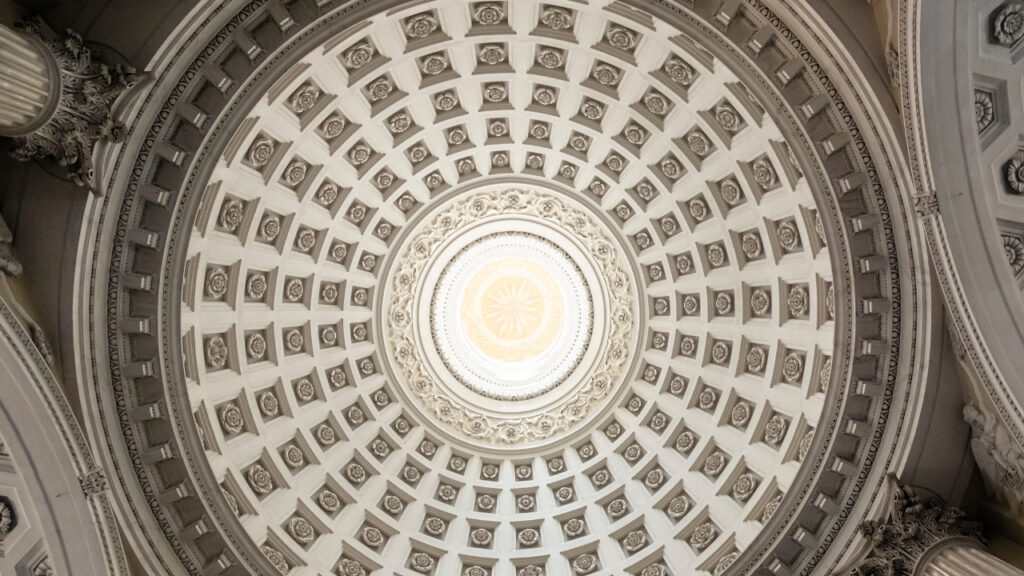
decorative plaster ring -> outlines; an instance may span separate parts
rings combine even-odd
[[[551,440],[572,430],[597,410],[599,404],[617,388],[631,368],[629,361],[637,356],[639,316],[636,282],[624,251],[616,244],[608,230],[582,208],[554,195],[530,189],[501,187],[464,195],[427,220],[406,242],[393,266],[384,297],[387,357],[401,384],[417,402],[425,414],[457,437],[492,447],[519,447]],[[582,366],[574,374],[585,374],[580,382],[560,386],[573,386],[571,394],[559,394],[556,400],[528,414],[516,413],[506,416],[493,411],[486,413],[440,382],[417,344],[416,309],[420,285],[433,259],[450,241],[476,222],[495,217],[529,217],[548,224],[563,232],[582,247],[600,279],[600,290],[608,310],[608,324],[600,353],[585,370]]]
[[[593,293],[596,275],[588,282],[575,259],[551,241],[538,234],[520,231],[526,223],[499,221],[491,224],[513,225],[518,231],[492,234],[482,227],[475,230],[481,237],[455,249],[439,255],[443,268],[436,282],[429,276],[429,301],[420,304],[430,307],[430,351],[436,349],[451,375],[472,391],[494,400],[524,400],[543,395],[565,381],[576,369],[586,355],[593,335],[595,309]],[[499,320],[519,321],[510,332],[533,327],[529,335],[498,334]],[[508,318],[509,305],[524,297],[528,312],[521,318]],[[539,256],[550,270],[534,261]],[[488,310],[484,310],[485,299],[494,305]],[[483,270],[473,270],[484,262]]]

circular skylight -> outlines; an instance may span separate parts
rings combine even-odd
[[[594,309],[586,281],[572,257],[544,237],[520,231],[490,233],[462,249],[448,262],[440,264],[444,272],[433,290],[430,321],[433,343],[459,381],[484,396],[505,400],[530,399],[558,385],[576,366],[591,342]]]
[[[547,442],[577,427],[618,388],[627,374],[637,345],[638,315],[637,288],[624,250],[614,239],[612,231],[582,204],[565,196],[530,187],[497,184],[459,194],[426,217],[402,243],[386,284],[383,309],[387,317],[386,341],[399,384],[440,427],[472,441],[499,447]]]

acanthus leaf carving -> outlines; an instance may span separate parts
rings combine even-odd
[[[99,61],[77,33],[69,30],[60,35],[51,30],[38,16],[17,24],[19,29],[41,40],[48,48],[60,71],[60,92],[49,96],[59,98],[55,111],[48,121],[30,134],[16,138],[10,155],[23,162],[35,159],[50,158],[65,169],[72,180],[80,186],[94,186],[93,148],[101,139],[120,143],[126,137],[126,126],[112,117],[112,106],[120,95],[136,83],[136,75],[131,68],[120,65],[112,65]]]
[[[982,541],[979,523],[963,521],[964,513],[956,507],[947,507],[938,497],[929,497],[895,480],[887,518],[883,520],[870,520],[861,524],[860,531],[870,542],[870,553],[849,572],[850,576],[911,576],[927,551],[943,541],[956,538],[966,538]]]
[[[388,336],[389,350],[415,398],[420,402],[425,410],[454,431],[469,437],[500,445],[512,445],[543,440],[574,427],[595,409],[596,404],[609,395],[627,368],[624,363],[628,351],[636,342],[632,309],[635,298],[635,290],[624,265],[606,234],[595,221],[580,209],[572,207],[553,197],[527,189],[515,189],[502,192],[483,192],[469,196],[432,218],[427,226],[410,240],[394,269],[394,291],[389,295]],[[585,385],[581,386],[576,394],[541,413],[521,418],[501,418],[480,413],[444,391],[429,374],[416,346],[413,325],[414,279],[421,277],[428,261],[441,245],[456,231],[485,217],[510,214],[531,216],[556,224],[584,245],[594,259],[606,280],[610,306],[614,311],[608,349]]]

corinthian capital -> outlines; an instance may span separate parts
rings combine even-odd
[[[948,507],[938,498],[924,495],[894,480],[893,494],[887,519],[864,522],[860,528],[863,535],[869,539],[871,548],[869,555],[851,570],[851,576],[911,576],[928,551],[947,540],[968,538],[981,541],[980,524],[963,520],[964,513],[955,507]]]
[[[125,126],[114,119],[111,112],[115,100],[135,82],[134,70],[118,65],[101,62],[85,44],[79,35],[69,30],[59,34],[50,29],[40,18],[34,17],[15,26],[25,35],[32,37],[35,41],[26,40],[19,53],[27,58],[22,74],[29,86],[46,85],[49,89],[38,115],[22,134],[14,133],[15,145],[11,152],[12,157],[22,161],[45,158],[52,159],[65,169],[70,178],[80,185],[92,186],[94,180],[92,157],[95,144],[101,140],[122,141],[125,135]],[[41,61],[44,65],[33,67],[28,64]],[[41,83],[33,83],[33,76],[38,76]],[[39,56],[38,60],[31,56],[34,51]]]

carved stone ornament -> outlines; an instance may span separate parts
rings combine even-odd
[[[368,42],[361,42],[356,44],[345,53],[344,58],[344,63],[347,68],[352,69],[357,69],[369,63],[376,53],[375,47]]]
[[[710,522],[705,522],[698,526],[691,535],[688,541],[691,547],[698,552],[703,550],[708,547],[718,534],[717,528]]]
[[[769,420],[765,428],[763,438],[766,443],[777,447],[782,441],[785,435],[788,425],[784,417],[776,413]]]
[[[598,566],[598,560],[596,555],[592,553],[584,553],[572,561],[572,566],[577,575],[588,574],[596,570]]]
[[[500,45],[486,45],[481,48],[478,54],[478,57],[481,62],[488,65],[495,65],[505,60],[506,56],[506,50]]]
[[[956,508],[944,506],[938,498],[928,497],[894,480],[891,506],[887,520],[867,521],[860,526],[860,531],[870,542],[870,554],[849,572],[851,576],[909,576],[916,573],[915,568],[926,552],[938,543],[951,538],[968,538],[981,540],[979,524],[962,521],[964,513]]]
[[[626,51],[631,51],[636,47],[637,41],[636,34],[629,30],[619,26],[610,26],[606,32],[605,36],[609,44],[618,49]]]
[[[433,557],[423,552],[415,552],[410,555],[410,565],[415,571],[426,574],[431,572],[435,565],[435,561]]]
[[[963,418],[972,428],[971,448],[983,476],[988,494],[1006,502],[1012,510],[1019,513],[1024,507],[1024,451],[1016,444],[1008,431],[998,417],[971,404],[966,404],[963,410]]]
[[[693,83],[696,77],[696,72],[689,64],[678,58],[673,57],[666,61],[663,66],[663,70],[673,82],[683,86],[688,86]]]
[[[671,499],[665,510],[667,515],[674,520],[678,520],[684,517],[689,512],[691,505],[689,498],[685,495],[682,494]]]
[[[1024,269],[1024,241],[1020,236],[1004,234],[1001,236],[1003,244],[1004,252],[1007,261],[1015,275],[1019,275]]]
[[[339,562],[337,568],[338,573],[343,576],[366,576],[367,572],[363,566],[354,560],[347,558],[342,558]]]
[[[603,85],[610,86],[614,86],[618,84],[621,76],[621,71],[611,65],[599,62],[599,63],[595,65],[592,71],[593,78]]]
[[[933,193],[928,194],[918,195],[913,196],[915,213],[919,216],[926,216],[939,213],[939,206],[937,196]]]
[[[269,494],[274,488],[274,483],[270,474],[261,464],[257,463],[252,466],[247,473],[246,476],[250,486],[257,495],[261,496]]]
[[[31,339],[46,364],[52,366],[55,362],[55,356],[49,344],[45,333],[39,325],[31,321],[29,328]]]
[[[560,7],[546,6],[541,16],[540,20],[543,25],[555,30],[567,30],[573,26],[573,16],[571,12]]]
[[[1016,194],[1024,194],[1024,154],[1017,154],[1006,163],[1004,171],[1004,176],[1006,184],[1010,192]]]
[[[738,183],[735,179],[731,177],[719,183],[719,187],[722,198],[729,206],[734,206],[738,204],[742,201],[743,197]]]
[[[736,132],[741,127],[742,119],[737,110],[731,104],[723,102],[715,107],[714,111],[715,119],[722,128],[729,132]]]
[[[86,497],[104,492],[108,487],[108,483],[103,470],[93,470],[79,478],[80,485]]]
[[[473,17],[474,21],[485,26],[492,26],[500,24],[505,18],[503,7],[500,3],[492,2],[488,2],[477,5],[474,10]]]
[[[699,131],[694,131],[686,136],[686,142],[692,152],[698,156],[701,157],[705,156],[710,153],[712,145],[708,137]]]
[[[405,24],[406,35],[410,38],[420,39],[426,37],[433,33],[438,29],[439,25],[437,18],[432,14],[428,13],[422,13],[414,16],[408,19]]]
[[[288,523],[288,530],[292,537],[301,545],[309,545],[314,541],[317,535],[315,530],[309,522],[304,518],[297,516],[290,519]]]
[[[787,299],[787,303],[789,311],[792,317],[802,317],[808,315],[809,301],[809,295],[807,289],[803,286],[797,285],[790,287]]]
[[[641,576],[666,576],[670,573],[662,561],[654,564],[649,565],[642,570],[639,574]]]
[[[994,104],[991,93],[981,90],[975,90],[975,117],[977,129],[979,133],[988,128],[992,123],[994,119]]]
[[[762,514],[761,520],[764,525],[774,516],[781,504],[783,498],[783,494],[778,494],[771,500],[766,505]]]
[[[748,472],[741,475],[734,483],[732,489],[732,494],[735,499],[742,502],[746,502],[751,497],[758,487],[758,478],[753,474]]]
[[[291,566],[280,551],[268,544],[264,544],[261,548],[261,550],[266,557],[277,570],[282,574],[286,574],[291,570]]]
[[[773,189],[778,183],[778,177],[771,162],[766,158],[760,158],[752,162],[751,169],[755,182],[761,186],[765,190]]]
[[[54,576],[55,572],[50,561],[49,557],[45,557],[33,567],[32,576]]]
[[[12,502],[8,498],[0,496],[0,543],[16,528],[18,521]]]
[[[574,427],[609,394],[625,369],[624,361],[635,342],[633,317],[629,312],[635,299],[635,289],[609,238],[590,216],[554,197],[529,190],[508,190],[501,193],[494,191],[469,195],[431,219],[423,230],[411,238],[395,265],[393,276],[394,288],[389,297],[387,343],[396,365],[413,395],[426,412],[435,416],[450,429],[468,437],[493,443],[511,445],[545,439]],[[495,215],[523,215],[541,218],[569,233],[587,248],[594,258],[607,282],[611,308],[625,313],[614,315],[607,352],[598,362],[587,385],[580,392],[529,418],[507,418],[479,413],[459,398],[449,393],[431,377],[415,343],[414,290],[410,289],[444,241],[467,224]]]
[[[712,572],[712,576],[719,576],[725,572],[736,560],[739,556],[738,552],[734,551],[724,556],[716,563]]]
[[[126,126],[112,117],[111,109],[118,97],[137,82],[133,69],[118,65],[111,65],[95,60],[92,51],[85,46],[81,36],[69,30],[60,35],[54,32],[37,16],[16,25],[20,30],[38,38],[48,47],[60,71],[60,93],[49,96],[59,98],[56,109],[47,122],[30,134],[16,138],[10,155],[20,161],[49,158],[55,161],[66,170],[70,178],[80,186],[94,186],[93,149],[96,143],[102,140],[122,142],[126,135]]]
[[[421,66],[421,71],[426,75],[437,75],[445,71],[449,66],[449,58],[444,54],[434,54],[425,57],[422,61]]]
[[[13,252],[13,235],[10,229],[0,216],[0,275],[7,275],[16,278],[21,276],[23,269],[22,265]]]
[[[312,109],[318,101],[322,93],[319,87],[311,83],[305,83],[298,88],[289,98],[289,105],[296,114],[300,115]]]
[[[325,139],[330,140],[339,136],[343,131],[347,124],[347,120],[339,114],[333,114],[320,123],[318,129],[319,131]]]
[[[565,62],[563,52],[559,50],[550,48],[543,48],[538,52],[536,60],[538,64],[547,69],[554,69],[561,68]]]
[[[1006,46],[1010,46],[1016,43],[1024,34],[1024,6],[1016,2],[1009,2],[1000,9],[995,15],[993,22],[993,35],[1000,44]]]

